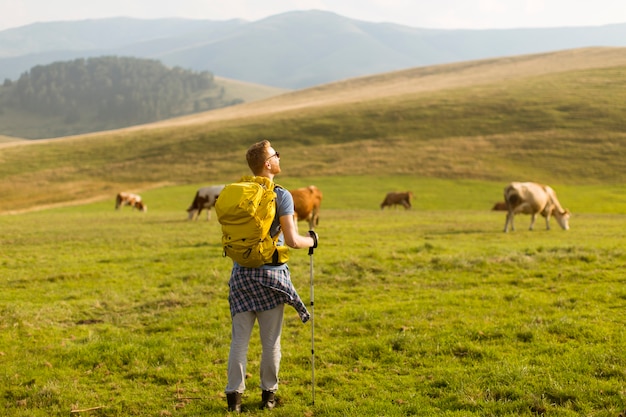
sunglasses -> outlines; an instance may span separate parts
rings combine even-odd
[[[265,160],[267,161],[272,158],[275,157],[279,159],[280,159],[280,153],[278,152],[274,152],[276,153],[272,155]]]

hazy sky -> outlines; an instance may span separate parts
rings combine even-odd
[[[251,21],[288,11],[313,9],[331,11],[349,18],[373,22],[391,22],[414,27],[455,29],[460,28],[474,28],[478,29],[499,28],[583,26],[594,26],[615,23],[626,23],[626,3],[622,0],[0,0],[0,30],[21,26],[36,22],[79,20],[121,16],[150,19],[168,17],[220,20],[239,18]]]

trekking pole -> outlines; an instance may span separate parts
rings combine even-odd
[[[309,231],[309,235],[313,238],[315,242],[314,246],[310,247],[308,252],[310,261],[310,297],[311,319],[311,359],[312,371],[311,375],[312,383],[312,405],[315,406],[315,371],[314,373],[315,365],[314,340],[314,279],[313,256],[314,250],[317,246],[317,236],[314,231]]]
[[[315,365],[314,342],[314,293],[313,270],[313,248],[309,248],[310,268],[310,292],[311,324],[311,354],[312,376],[312,405],[316,404],[315,403],[315,375],[314,371]]]

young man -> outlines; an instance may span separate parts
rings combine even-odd
[[[258,268],[246,268],[234,262],[229,283],[229,299],[232,321],[232,335],[228,365],[228,383],[225,389],[229,411],[241,412],[241,397],[246,387],[245,382],[248,346],[254,323],[258,320],[262,347],[262,356],[260,366],[260,383],[262,391],[262,408],[273,409],[276,404],[275,393],[278,388],[278,375],[281,356],[281,348],[280,341],[283,321],[284,303],[295,307],[303,324],[309,320],[310,315],[290,280],[290,273],[287,264],[273,265],[264,265]],[[299,235],[293,220],[294,208],[293,200],[289,191],[280,187],[276,187],[276,215],[270,230],[272,237],[282,232],[279,242],[295,249],[317,247],[317,235],[311,231],[307,237]],[[269,141],[264,140],[251,146],[245,155],[253,175],[266,177],[273,181],[275,175],[281,173],[279,153],[274,150]]]

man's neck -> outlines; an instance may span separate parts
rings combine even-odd
[[[273,179],[275,175],[272,173],[266,170],[265,170],[256,176],[266,177],[273,181]]]

